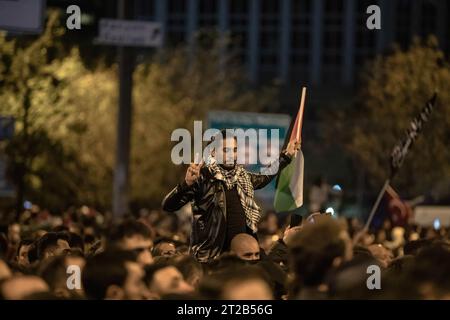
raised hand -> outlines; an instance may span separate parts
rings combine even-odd
[[[290,141],[286,149],[286,154],[291,157],[295,156],[297,152],[300,148],[301,144],[301,140],[292,140],[294,141]]]
[[[198,155],[196,155],[196,159],[194,163],[191,163],[187,170],[185,178],[185,181],[188,186],[191,186],[200,176],[200,170],[203,165],[203,160],[198,163]]]

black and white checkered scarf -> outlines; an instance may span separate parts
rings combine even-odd
[[[241,165],[237,165],[231,170],[226,170],[220,166],[215,162],[208,164],[208,167],[212,175],[217,179],[223,181],[227,189],[230,190],[236,186],[240,201],[245,213],[247,226],[255,233],[257,230],[257,225],[261,216],[261,210],[254,200],[254,191],[250,176],[246,170]]]

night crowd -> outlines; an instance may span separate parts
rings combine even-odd
[[[259,223],[257,235],[242,233],[233,237],[227,250],[209,261],[198,261],[190,252],[191,216],[188,209],[174,214],[159,210],[142,210],[134,216],[126,216],[120,222],[112,219],[111,214],[99,212],[89,207],[73,208],[59,215],[55,215],[34,205],[12,222],[2,224],[0,231],[0,299],[250,299],[450,299],[450,230],[446,228],[426,228],[411,224],[395,227],[388,217],[379,229],[361,232],[363,226],[357,219],[339,218],[319,211],[304,218],[299,226],[289,227],[289,218],[283,219],[272,211],[266,212]],[[375,272],[367,272],[379,266],[380,280]]]

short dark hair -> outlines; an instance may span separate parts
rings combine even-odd
[[[39,267],[38,274],[48,285],[51,291],[55,290],[61,282],[61,281],[65,281],[67,277],[66,272],[65,262],[66,256],[54,256],[56,257],[51,257],[47,260],[43,262],[43,264]]]
[[[69,235],[65,232],[49,232],[45,234],[37,241],[37,256],[39,260],[43,259],[44,258],[44,254],[47,249],[53,246],[56,246],[58,240],[64,240],[68,242],[69,242]]]
[[[30,265],[38,260],[38,251],[37,244],[38,240],[36,240],[31,243],[28,253],[28,258]]]
[[[270,287],[270,285],[267,273],[264,269],[257,265],[245,265],[234,270],[228,270],[222,274],[224,279],[228,281],[239,281],[251,279],[259,279],[265,281]]]
[[[128,262],[136,262],[136,255],[133,251],[115,250],[111,250],[103,252],[88,259],[84,268],[82,275],[82,281],[84,290],[87,298],[94,299],[104,299],[108,288],[111,285],[115,285],[122,286],[126,280],[128,273],[125,263]]]
[[[219,257],[220,258],[211,261],[208,265],[209,270],[213,272],[220,272],[226,270],[233,269],[245,266],[245,262],[234,254],[234,253],[227,252],[223,254]]]
[[[175,265],[177,268],[182,274],[184,278],[184,279],[188,279],[193,275],[197,274],[198,273],[203,273],[203,268],[201,264],[193,257],[189,255],[185,255],[187,256],[176,257],[175,261]]]
[[[330,297],[340,299],[364,299],[375,298],[378,290],[370,290],[367,286],[367,271],[369,266],[374,265],[379,266],[378,262],[375,258],[363,254],[341,264],[341,265],[334,269],[327,275],[325,283],[328,285],[329,291],[328,293]]]
[[[66,256],[75,257],[85,258],[86,256],[82,250],[78,248],[71,248],[69,252],[68,250],[66,253]]]
[[[155,243],[153,248],[152,251],[152,255],[156,257],[157,257],[161,256],[162,253],[160,249],[161,245],[166,243],[174,245],[176,249],[176,247],[175,242],[169,239],[162,239]]]
[[[153,278],[156,272],[163,269],[171,266],[176,267],[171,263],[169,262],[171,258],[162,257],[162,258],[150,265],[145,266],[145,275],[144,279],[146,286],[150,286],[153,280]]]
[[[97,239],[94,235],[88,234],[84,236],[84,243],[91,244],[95,243],[97,240]]]
[[[50,231],[55,232],[69,232],[69,228],[67,226],[63,225],[60,225],[55,227]]]
[[[207,142],[206,146],[210,146],[212,143],[218,139],[223,139],[223,140],[227,138],[227,131],[228,130],[234,130],[236,129],[229,128],[228,129],[222,129],[217,133],[213,136],[212,136],[210,141],[208,142]],[[236,141],[237,139],[237,138],[235,134],[230,135],[232,136],[228,136],[230,138],[234,138]]]
[[[228,128],[224,128],[226,129],[222,129],[211,137],[211,139],[210,143],[216,140],[217,139],[226,139],[227,137],[227,130],[233,131],[236,129]],[[229,137],[233,137],[236,138],[234,134],[233,135]]]
[[[272,289],[275,299],[281,299],[283,295],[287,293],[286,290],[287,275],[280,266],[276,263],[272,261],[268,260],[262,260],[257,262],[255,266],[260,268],[266,276],[266,281]]]
[[[333,260],[337,257],[343,256],[345,249],[345,243],[340,238],[340,232],[343,230],[337,221],[330,217],[323,216],[314,223],[305,225],[300,233],[295,234],[289,246],[291,259],[297,279],[301,281],[303,285],[310,286],[318,285],[323,281],[325,276],[332,266]]]
[[[5,257],[8,250],[8,242],[7,238],[3,232],[0,232],[0,259],[4,257],[4,255]]]
[[[109,240],[113,242],[117,242],[127,237],[131,237],[136,235],[140,235],[144,238],[149,239],[151,238],[151,233],[148,227],[143,223],[136,220],[128,219],[114,226],[109,234]]]
[[[69,236],[69,240],[68,242],[71,249],[75,248],[79,248],[80,249],[84,252],[84,242],[82,237],[76,233],[72,232],[67,232],[68,236]]]
[[[409,255],[403,254],[405,255],[393,259],[389,265],[388,269],[389,273],[399,274],[403,272],[405,268],[409,267],[409,266],[415,262],[414,260],[414,256],[413,255]]]
[[[222,299],[223,292],[225,285],[234,282],[239,282],[256,279],[264,281],[270,287],[267,275],[262,269],[256,266],[249,266],[245,265],[236,268],[224,270],[213,274],[206,277],[200,282],[199,289],[200,296],[204,299]]]
[[[429,247],[433,244],[434,240],[435,239],[419,239],[417,240],[411,241],[405,244],[404,249],[404,254],[407,255],[414,255],[414,256],[418,254],[420,250]]]
[[[437,242],[425,247],[420,250],[416,256],[403,256],[403,263],[400,267],[400,270],[394,270],[395,266],[391,264],[389,271],[388,278],[382,282],[386,284],[383,289],[382,299],[419,299],[430,298],[430,294],[433,299],[439,299],[444,298],[448,294],[450,286],[450,279],[448,276],[448,270],[450,270],[450,247],[446,242]],[[423,287],[424,283],[427,287],[427,293],[424,292]]]
[[[16,256],[19,256],[21,247],[24,246],[28,246],[32,244],[33,244],[34,241],[30,239],[22,239],[19,243],[19,244],[16,251]]]
[[[369,249],[364,246],[357,244],[353,247],[353,256],[356,257],[368,257],[366,258],[372,257],[372,254]]]

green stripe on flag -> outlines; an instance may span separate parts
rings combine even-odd
[[[290,211],[296,209],[297,207],[293,197],[292,192],[290,188],[290,181],[294,174],[296,161],[291,161],[291,163],[284,168],[280,173],[274,199],[274,207],[277,212],[281,212]]]

